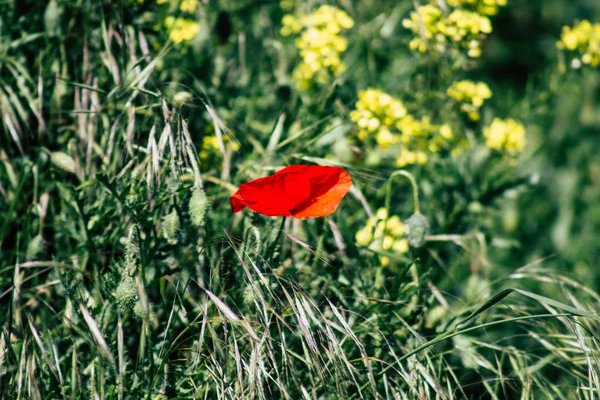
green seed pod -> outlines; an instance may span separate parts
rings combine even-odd
[[[42,252],[44,248],[44,244],[42,236],[38,234],[30,241],[27,248],[26,257],[27,260],[33,260]]]
[[[425,242],[425,236],[429,234],[430,227],[428,221],[423,215],[419,213],[414,213],[405,223],[409,230],[408,235],[408,240],[411,246],[418,248],[422,246]]]
[[[63,152],[51,152],[51,162],[57,167],[67,172],[74,173],[76,166],[75,162],[73,158],[67,154]]]
[[[120,282],[115,291],[115,298],[119,307],[122,312],[131,312],[133,309],[137,300],[137,290],[134,279],[130,277],[124,277],[124,279]]]
[[[177,212],[174,208],[170,213],[164,216],[162,226],[162,230],[164,238],[172,245],[177,244],[178,238],[178,234],[180,226],[180,220]]]
[[[189,213],[191,217],[193,225],[200,227],[204,225],[207,212],[210,207],[210,202],[201,188],[196,188],[193,193],[189,203]]]

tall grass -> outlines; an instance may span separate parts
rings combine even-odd
[[[591,282],[582,283],[566,272],[546,267],[550,261],[532,249],[528,265],[503,266],[495,252],[508,252],[513,245],[498,222],[500,210],[519,193],[536,193],[529,165],[520,169],[483,163],[475,153],[462,164],[442,161],[415,173],[414,187],[387,168],[373,168],[329,160],[327,147],[348,124],[348,112],[355,100],[355,89],[413,74],[414,80],[399,88],[424,87],[451,72],[420,64],[407,52],[383,61],[380,52],[400,46],[391,35],[384,46],[377,32],[393,29],[413,3],[382,2],[377,6],[339,2],[353,12],[358,25],[348,83],[338,82],[311,97],[294,91],[288,76],[293,57],[277,38],[282,12],[277,3],[202,3],[198,15],[202,30],[186,47],[171,42],[159,23],[164,16],[153,2],[50,1],[0,4],[0,117],[0,298],[3,308],[0,337],[0,391],[5,399],[87,398],[98,399],[236,398],[285,399],[390,398],[396,399],[521,398],[595,399],[599,391],[598,339],[600,298]],[[342,164],[352,174],[355,186],[334,216],[304,221],[272,219],[251,213],[231,215],[227,198],[241,181],[271,173],[285,164],[303,162]],[[432,226],[424,244],[383,267],[378,252],[356,248],[353,235],[381,205],[407,220],[420,192],[420,210]],[[433,90],[415,95],[422,104],[436,104]],[[531,119],[543,111],[526,97]],[[377,70],[376,63],[389,63],[405,68]],[[235,28],[225,36],[223,18],[232,20]],[[207,137],[215,137],[218,150],[202,145]],[[359,48],[374,42],[376,49]],[[548,89],[545,96],[560,96]]]

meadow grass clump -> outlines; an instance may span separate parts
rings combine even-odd
[[[56,0],[0,3],[0,301],[4,306],[0,326],[0,398],[5,399],[241,399],[514,399],[593,399],[599,388],[600,279],[598,271],[600,178],[597,89],[599,85],[593,19],[570,1],[539,4],[519,0],[495,1],[218,2],[149,0],[110,2]]]

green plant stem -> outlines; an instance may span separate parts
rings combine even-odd
[[[420,213],[420,207],[418,189],[417,182],[412,174],[405,170],[397,170],[392,173],[388,179],[386,187],[386,191],[385,204],[386,215],[384,223],[384,228],[383,232],[385,233],[387,229],[387,225],[390,214],[392,185],[393,181],[396,176],[403,176],[407,178],[410,182],[412,186],[413,190],[414,213]],[[381,245],[381,249],[384,250],[383,245],[383,239],[382,237]]]
[[[280,239],[283,232],[284,227],[286,219],[286,217],[282,217],[281,223],[278,229],[276,236],[267,249],[267,254],[266,254],[269,260],[272,260],[277,246],[277,244]]]
[[[324,244],[325,233],[327,232],[328,226],[328,217],[324,218],[323,232],[319,239],[319,240],[314,256],[314,258],[312,266],[313,270],[315,269],[318,263],[319,258],[320,260],[319,254],[321,254],[323,250]]]

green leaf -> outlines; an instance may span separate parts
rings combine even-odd
[[[581,310],[555,300],[527,291],[519,289],[508,288],[508,289],[503,290],[493,296],[487,302],[474,312],[456,325],[456,330],[460,330],[464,325],[496,304],[512,293],[515,292],[535,300],[539,302],[567,312],[573,315],[590,318],[600,322],[600,314],[592,313],[587,311]]]

